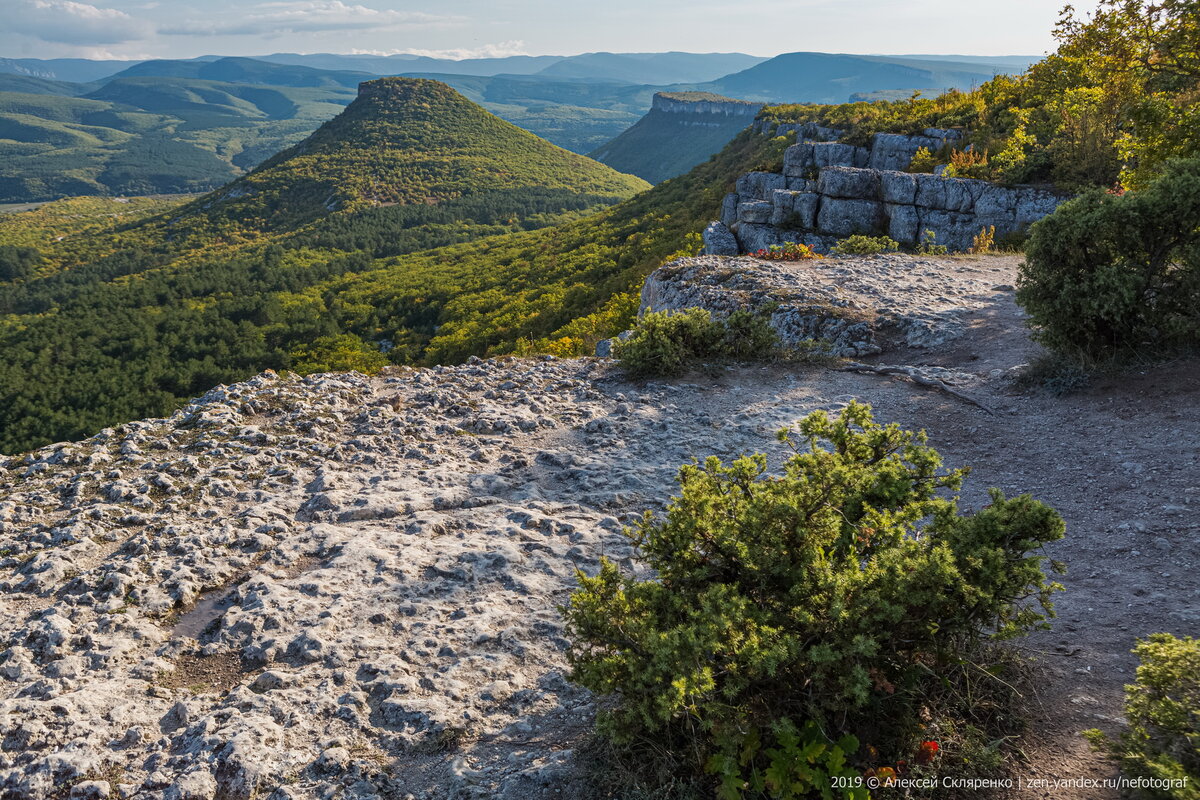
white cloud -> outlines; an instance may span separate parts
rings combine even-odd
[[[7,32],[31,36],[49,42],[86,46],[113,44],[140,40],[152,33],[151,26],[119,10],[103,8],[70,0],[17,0],[15,8],[6,15]]]
[[[474,48],[465,48],[438,50],[410,49],[376,50],[353,49],[351,53],[357,55],[375,55],[379,56],[408,55],[457,60],[484,58],[502,58],[511,56],[530,55],[524,42],[519,40],[488,44]]]
[[[361,5],[352,5],[336,0],[299,0],[287,2],[273,2],[258,4],[238,19],[229,21],[190,21],[159,27],[159,33],[171,35],[274,35],[285,33],[316,32],[359,30],[390,30],[462,23],[462,18],[424,13],[376,9]]]

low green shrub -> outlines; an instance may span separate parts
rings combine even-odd
[[[1098,731],[1086,732],[1092,741],[1118,758],[1127,776],[1144,780],[1146,785],[1134,788],[1133,797],[1158,800],[1200,800],[1200,639],[1178,638],[1166,633],[1159,633],[1139,642],[1134,651],[1141,660],[1135,683],[1127,686],[1125,708],[1129,729],[1115,741],[1107,739]]]
[[[1095,190],[1075,198],[1032,226],[1018,283],[1017,298],[1036,327],[1036,338],[1051,349],[1097,358],[1124,351],[1155,350],[1200,344],[1200,159],[1173,162],[1164,174],[1142,190],[1121,195]]]
[[[867,255],[895,252],[900,249],[899,243],[887,236],[872,237],[862,234],[855,234],[838,242],[830,251],[836,254],[844,254]]]
[[[944,255],[948,254],[949,250],[948,246],[937,244],[936,232],[928,229],[923,232],[920,242],[917,247],[917,253],[923,255]]]
[[[724,796],[806,797],[812,789],[825,796],[858,797],[862,783],[845,782],[831,795],[830,776],[855,775],[850,759],[861,739],[894,760],[915,751],[929,725],[922,718],[987,639],[1012,637],[1044,625],[1057,584],[1046,581],[1040,547],[1063,536],[1064,524],[1055,511],[1027,496],[1008,499],[994,489],[989,507],[963,516],[949,493],[958,491],[967,470],[946,471],[924,435],[874,423],[869,406],[852,402],[838,418],[816,411],[779,438],[793,449],[779,476],[767,476],[767,455],[744,456],[727,465],[714,457],[679,470],[680,491],[663,518],[648,513],[627,536],[657,577],[639,580],[603,559],[597,576],[579,575],[580,586],[564,609],[573,681],[620,701],[600,719],[599,731],[615,741],[658,740],[673,757],[713,776]]]
[[[714,318],[706,309],[690,308],[677,313],[665,312],[650,312],[642,316],[629,339],[617,343],[614,353],[628,373],[634,377],[671,376],[681,374],[700,360],[725,358],[742,360],[774,358],[779,352],[778,340],[765,315],[739,310],[722,319]]]
[[[936,167],[942,163],[934,152],[924,146],[917,150],[909,164],[907,171],[911,173],[933,173]]]

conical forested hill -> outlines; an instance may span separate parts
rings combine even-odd
[[[558,147],[485,111],[443,83],[424,79],[388,78],[362,83],[357,100],[302,142],[280,153],[246,175],[189,207],[183,217],[199,213],[214,222],[233,221],[242,229],[289,230],[335,212],[350,212],[395,205],[436,205],[482,195],[494,196],[496,203],[530,194],[592,197],[595,204],[623,199],[649,186],[644,181]]]

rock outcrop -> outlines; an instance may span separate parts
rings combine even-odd
[[[753,252],[788,241],[802,242],[824,251],[838,240],[854,234],[886,235],[905,246],[917,246],[930,230],[938,243],[957,251],[967,250],[981,230],[994,227],[997,238],[1023,233],[1030,224],[1053,212],[1065,197],[1043,188],[1028,186],[1009,187],[983,181],[904,172],[920,147],[936,150],[961,136],[956,130],[928,129],[918,136],[877,133],[868,149],[835,141],[839,132],[809,124],[769,127],[759,123],[759,131],[772,134],[795,132],[800,141],[786,150],[781,173],[752,172],[742,176],[723,204],[719,227],[706,232],[709,254],[729,254],[726,233],[735,236],[739,253]]]
[[[1003,271],[981,269],[978,265],[934,258],[891,254],[876,256],[851,256],[789,262],[707,256],[681,259],[655,270],[644,283],[639,313],[704,308],[719,318],[739,310],[768,312],[770,323],[785,347],[816,345],[832,356],[851,357],[871,355],[899,346],[926,348],[940,346],[963,335],[967,316],[995,301],[997,294],[1012,291]]]

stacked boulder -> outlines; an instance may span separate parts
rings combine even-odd
[[[1040,187],[1004,186],[984,181],[905,172],[919,149],[938,150],[962,136],[957,130],[927,129],[922,135],[876,134],[867,148],[837,142],[833,130],[804,125],[794,127],[800,141],[786,150],[782,173],[750,172],[738,179],[735,192],[725,198],[720,219],[704,231],[707,254],[736,256],[792,241],[805,243],[819,250],[827,250],[839,240],[855,234],[886,235],[905,246],[916,246],[931,230],[936,242],[956,252],[968,249],[981,230],[994,227],[996,238],[1024,232],[1031,223],[1053,212],[1065,197]]]

